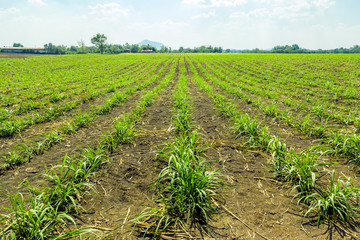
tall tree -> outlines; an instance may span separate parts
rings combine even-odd
[[[87,54],[87,49],[83,40],[79,41],[78,40],[79,53],[85,54],[86,52]]]
[[[105,48],[107,37],[103,34],[97,33],[99,34],[97,34],[91,38],[91,43],[95,45],[99,49],[101,54],[103,54]]]
[[[22,47],[24,46],[20,43],[13,43],[13,47]]]

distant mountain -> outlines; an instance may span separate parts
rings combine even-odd
[[[143,45],[149,45],[154,47],[158,50],[160,50],[162,46],[164,46],[164,44],[161,44],[163,43],[148,40],[144,40],[141,42],[137,44],[141,47]]]

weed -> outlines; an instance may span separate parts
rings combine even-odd
[[[161,212],[161,214],[156,216],[158,218],[156,226],[155,234],[163,223],[167,228],[170,224],[187,223],[194,221],[198,221],[208,223],[210,215],[216,211],[212,204],[212,198],[218,199],[216,189],[224,184],[219,177],[219,169],[215,171],[207,171],[208,164],[204,161],[200,161],[200,154],[201,150],[198,145],[199,138],[194,130],[193,135],[178,137],[173,144],[170,144],[159,155],[168,159],[168,166],[162,170],[152,187],[156,187],[157,191],[157,195],[160,199],[161,203],[165,206],[163,211],[147,212],[147,214],[157,214]]]
[[[343,134],[339,132],[333,132],[332,134],[327,140],[328,144],[333,147],[324,153],[335,155],[342,154],[349,157],[350,157],[352,162],[359,163],[360,161],[360,136],[356,134],[351,135]]]
[[[327,129],[331,128],[331,126],[327,125],[329,118],[328,118],[324,121],[320,121],[319,125],[316,126],[311,129],[308,134],[311,136],[314,136],[320,138],[324,138]]]
[[[5,161],[9,166],[11,168],[20,164],[23,163],[23,159],[20,155],[13,151],[14,152],[8,152],[8,154],[4,156],[3,157]]]
[[[72,161],[69,165],[73,172],[73,176],[72,179],[74,183],[78,183],[85,182],[88,177],[97,169],[107,162],[108,156],[105,155],[100,145],[98,145],[96,151],[91,148],[83,149],[83,150],[80,156],[80,160],[76,162]]]
[[[212,198],[218,198],[215,189],[222,184],[218,176],[218,171],[210,172],[205,170],[207,165],[202,161],[196,163],[191,159],[190,155],[186,155],[182,158],[178,158],[173,154],[169,159],[169,166],[163,169],[159,175],[154,185],[156,186],[161,198],[162,203],[165,204],[168,213],[176,218],[184,219],[188,222],[190,220],[195,220],[208,222],[209,216],[211,213],[215,212],[215,208],[212,205]]]
[[[330,181],[330,185],[324,190],[317,188],[315,193],[312,194],[307,197],[308,198],[314,199],[305,215],[306,217],[310,212],[317,211],[317,222],[319,226],[321,220],[326,219],[334,220],[335,221],[340,220],[346,224],[352,221],[357,226],[357,219],[356,212],[357,208],[353,206],[358,205],[359,193],[360,187],[354,187],[351,177],[344,181],[339,178],[336,182],[335,177],[336,173],[334,170],[331,175]]]
[[[59,95],[61,94],[55,93],[53,93],[53,94],[49,96],[49,102],[54,103],[55,103],[63,99],[64,98],[66,97]]]
[[[354,122],[355,131],[356,133],[360,133],[360,118],[356,118]]]
[[[68,215],[64,214],[59,214],[49,205],[43,202],[43,195],[40,195],[34,198],[30,197],[30,209],[26,209],[26,205],[23,197],[20,193],[10,197],[12,208],[6,209],[12,213],[3,216],[2,221],[6,222],[7,227],[3,230],[2,234],[5,239],[47,239],[58,235],[58,225],[60,222],[65,223],[68,221],[76,222]]]
[[[21,131],[23,123],[19,120],[17,121],[6,121],[0,124],[0,137],[9,137],[20,131]]]
[[[276,106],[276,103],[273,102],[273,103],[268,104],[263,107],[262,110],[266,115],[270,117],[274,117],[276,118],[278,114],[278,110],[279,111]]]
[[[115,137],[118,143],[118,144],[122,143],[127,143],[131,142],[131,138],[134,136],[135,130],[134,124],[126,117],[123,117],[125,118],[121,121],[119,121],[115,122],[114,127]]]
[[[86,188],[87,189],[93,189],[92,185],[88,183],[78,181],[78,176],[74,174],[74,169],[76,172],[75,163],[72,158],[65,156],[61,165],[56,166],[52,168],[50,173],[46,168],[46,174],[48,178],[52,184],[52,187],[45,190],[47,191],[48,201],[57,211],[70,212],[74,211],[78,214],[78,206],[75,199],[79,199],[82,193],[87,192]]]
[[[310,132],[311,128],[312,124],[311,126],[310,119],[310,114],[307,115],[300,121],[296,123],[295,127],[301,132],[306,134]]]
[[[73,125],[77,127],[75,128],[79,128],[83,127],[94,119],[94,115],[91,113],[81,113],[77,115],[74,120]]]
[[[256,118],[252,119],[248,114],[245,114],[240,117],[235,119],[235,126],[234,128],[237,135],[237,137],[246,136],[252,137],[253,138],[257,138],[259,134],[259,124]]]

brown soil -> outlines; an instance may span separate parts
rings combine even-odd
[[[81,103],[74,108],[67,112],[64,112],[63,115],[49,121],[33,125],[29,128],[24,130],[20,133],[13,136],[9,138],[0,138],[0,155],[6,153],[15,149],[21,143],[38,140],[41,139],[41,135],[54,131],[58,132],[63,124],[71,122],[71,121],[76,114],[88,112],[105,103],[109,99],[110,99],[113,93],[109,93],[104,96],[97,97],[91,100]],[[130,97],[130,101],[134,101],[134,99],[138,99],[140,92],[136,92]],[[131,84],[131,85],[117,89],[115,91],[122,91],[126,88],[138,84],[136,83]],[[155,71],[155,73],[159,72],[161,68],[165,67],[163,62]],[[156,83],[156,82],[148,86],[145,90],[153,87]],[[103,122],[101,116],[99,116],[100,119],[96,121]],[[152,76],[148,76],[142,81],[145,81]],[[168,65],[167,69],[168,71],[169,67]]]
[[[38,56],[40,55],[31,54],[27,54],[11,53],[4,53],[0,52],[0,58],[24,58]]]
[[[274,179],[267,162],[270,156],[258,151],[248,150],[243,147],[241,139],[237,139],[232,130],[232,123],[218,114],[207,94],[199,90],[192,80],[191,72],[187,71],[189,82],[193,121],[201,137],[201,141],[207,148],[204,159],[208,161],[212,170],[220,168],[226,187],[220,190],[221,202],[225,208],[219,210],[219,214],[214,214],[209,227],[197,225],[187,231],[187,235],[199,239],[351,239],[341,229],[323,223],[317,228],[313,218],[303,218],[304,211],[297,206],[288,186],[279,182]],[[137,216],[146,207],[156,207],[151,186],[165,162],[155,160],[155,156],[166,143],[173,141],[175,135],[172,129],[172,100],[171,96],[178,78],[178,74],[168,88],[164,89],[151,106],[148,107],[137,126],[136,134],[131,144],[124,145],[111,155],[111,160],[89,180],[96,186],[96,192],[83,196],[81,203],[84,209],[76,218],[79,227],[92,227],[107,231],[117,229],[108,236],[111,239],[139,239],[142,235],[137,229],[131,234],[130,224],[123,226],[123,223]],[[80,147],[95,146],[101,132],[109,130],[113,118],[130,111],[140,94],[113,109],[110,114],[101,116],[89,126],[68,137],[60,144],[51,149],[31,162],[0,176],[0,192],[13,193],[24,190],[20,183],[28,180],[38,185],[46,184],[42,174],[45,166],[53,165],[66,154],[73,156],[79,152]],[[272,132],[286,138],[289,145],[302,149],[313,143],[313,139],[297,134],[287,126],[275,123],[265,116],[258,117],[271,127]],[[258,115],[257,110],[238,100],[234,100],[243,111],[253,115]],[[8,203],[6,198],[0,196],[0,205],[5,207]]]

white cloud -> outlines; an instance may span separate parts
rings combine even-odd
[[[178,22],[168,19],[168,20],[163,21],[165,22],[160,23],[160,27],[161,26],[169,28],[178,27],[183,27],[187,25],[187,23],[186,22],[182,22],[178,21]]]
[[[123,16],[128,16],[129,12],[129,10],[127,9],[123,9],[120,4],[116,3],[106,3],[104,4],[98,4],[94,6],[88,6],[90,10],[89,15],[93,15],[94,16],[99,20],[104,21],[114,21]]]
[[[215,14],[215,12],[211,11],[212,12],[202,13],[191,17],[191,19],[206,19],[214,16]]]
[[[303,5],[307,5],[325,8],[328,8],[335,3],[335,0],[254,0],[252,1],[257,2],[271,6],[276,6],[276,7],[292,5],[296,5],[298,4]]]
[[[319,8],[328,8],[335,4],[335,1],[325,0],[315,0],[311,1],[313,5]]]
[[[243,5],[249,1],[246,0],[212,0],[210,1],[211,5],[209,6],[218,7],[233,7]]]
[[[182,4],[189,5],[193,5],[201,7],[235,7],[242,6],[246,4],[262,4],[266,5],[270,7],[281,8],[285,7],[306,8],[314,7],[319,8],[328,8],[336,2],[333,0],[182,0]]]
[[[315,16],[317,13],[325,8],[331,7],[334,3],[334,1],[326,0],[290,0],[286,1],[282,0],[277,0],[273,1],[267,0],[257,0],[265,5],[265,7],[254,9],[247,12],[239,11],[241,12],[234,12],[230,14],[230,18],[238,18],[242,19],[255,17],[258,18],[284,19],[300,19],[308,17]]]
[[[42,6],[46,5],[46,3],[41,0],[29,0],[27,1],[31,4]]]
[[[11,14],[12,14],[16,13],[20,11],[18,8],[10,8],[4,9],[0,8],[0,15]]]
[[[182,0],[182,3],[186,5],[198,5],[202,4],[206,2],[206,0]]]
[[[182,3],[186,5],[194,5],[202,7],[233,7],[243,5],[249,1],[250,0],[182,0]]]
[[[139,22],[133,23],[127,26],[129,30],[130,29],[141,29],[145,31],[147,30],[151,30],[153,32],[163,32],[161,33],[168,32],[170,29],[172,32],[183,28],[184,27],[188,25],[186,22],[176,21],[170,20],[172,19],[168,19],[163,21],[154,23],[144,22]]]

